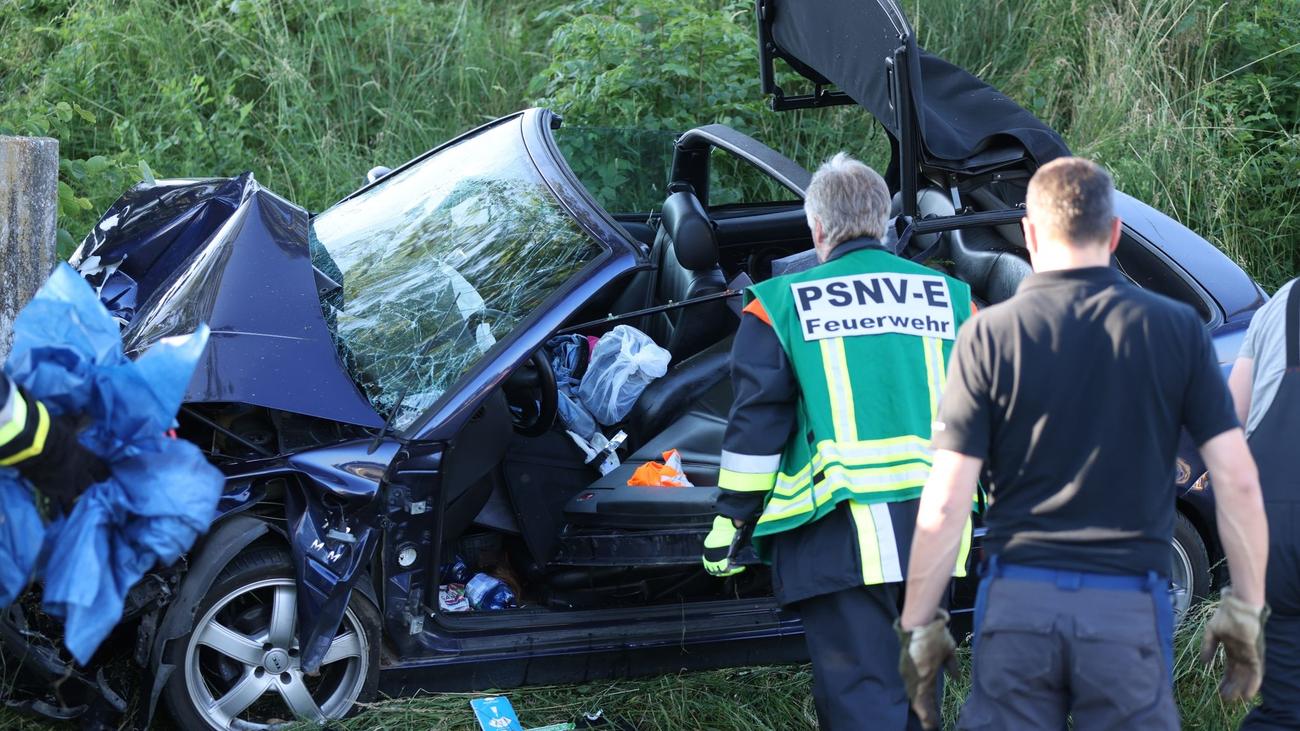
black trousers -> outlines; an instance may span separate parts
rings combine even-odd
[[[814,674],[813,694],[821,729],[832,731],[869,729],[883,731],[918,731],[923,727],[911,711],[898,669],[900,647],[892,625],[900,610],[901,583],[871,586],[860,586],[806,599],[794,605],[802,618]]]
[[[1300,731],[1300,532],[1300,501],[1271,501],[1266,503],[1270,540],[1265,596],[1273,611],[1265,627],[1265,673],[1261,690],[1262,704],[1251,711],[1241,725],[1242,731]]]

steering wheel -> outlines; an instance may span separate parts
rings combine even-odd
[[[558,414],[558,397],[555,375],[545,351],[539,349],[505,381],[504,388],[512,407],[512,424],[515,432],[523,436],[536,437],[545,434],[553,426]]]

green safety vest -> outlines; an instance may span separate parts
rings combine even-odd
[[[970,291],[966,283],[872,247],[853,252],[799,273],[774,278],[748,288],[746,300],[757,299],[767,314],[794,371],[801,392],[796,427],[782,453],[775,473],[722,469],[718,485],[725,489],[767,492],[764,509],[754,531],[755,538],[789,530],[821,518],[842,501],[852,500],[855,508],[917,498],[931,471],[930,431],[946,381],[946,366],[958,328],[971,316]]]

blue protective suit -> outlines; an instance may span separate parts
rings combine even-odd
[[[69,267],[61,264],[15,321],[13,347],[4,371],[55,414],[78,414],[90,421],[79,440],[108,464],[113,476],[88,488],[70,512],[45,525],[36,511],[31,487],[12,469],[0,467],[0,607],[10,604],[32,578],[44,580],[43,610],[65,622],[65,644],[75,659],[84,665],[120,619],[127,590],[151,568],[176,561],[213,522],[224,479],[194,444],[167,436],[209,332],[203,324],[191,335],[158,341],[134,362],[123,355],[119,329],[89,285]]]

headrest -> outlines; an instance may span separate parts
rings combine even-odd
[[[687,270],[710,269],[718,264],[719,256],[714,227],[699,200],[690,192],[676,192],[667,198],[662,209],[662,225],[673,243],[673,249],[679,264]]]

